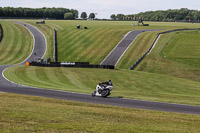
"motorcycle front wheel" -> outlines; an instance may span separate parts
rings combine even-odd
[[[92,97],[95,97],[96,96],[96,92],[95,90],[92,94]]]

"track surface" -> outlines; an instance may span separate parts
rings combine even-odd
[[[110,53],[103,61],[101,64],[102,65],[110,65],[114,66],[117,65],[117,64],[123,55],[132,43],[137,37],[139,35],[144,32],[153,31],[160,31],[158,30],[134,30],[136,31],[132,31],[127,34],[119,43]]]
[[[200,106],[181,105],[179,104],[162,103],[158,102],[143,101],[127,99],[113,98],[106,98],[94,97],[94,98],[89,95],[85,94],[80,94],[68,92],[51,90],[35,88],[31,87],[27,87],[15,84],[8,81],[2,76],[0,76],[0,92],[13,93],[18,94],[22,94],[36,96],[40,96],[44,97],[53,98],[83,102],[101,104],[111,105],[125,107],[143,109],[155,110],[160,111],[174,112],[183,113],[196,114],[200,115]],[[38,57],[42,57],[45,53],[46,46],[46,42],[44,36],[37,29],[30,25],[26,24],[26,26],[30,31],[33,35],[35,39],[35,46],[34,51],[28,59],[22,63],[20,64],[22,65],[27,61],[32,61],[35,57],[34,52],[36,52]],[[0,66],[0,73],[2,73],[4,69],[5,69],[12,66],[10,65],[3,65],[5,66]],[[24,24],[20,22],[19,24],[25,25]]]

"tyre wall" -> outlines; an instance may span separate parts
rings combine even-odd
[[[3,37],[3,29],[1,23],[0,25],[0,43],[2,41]]]

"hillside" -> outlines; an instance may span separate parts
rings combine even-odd
[[[26,20],[25,22],[32,24],[40,29],[45,35],[47,39],[48,43],[48,51],[45,57],[53,57],[53,29],[55,28],[58,32],[58,57],[59,61],[84,61],[89,62],[93,64],[100,64],[103,60],[110,52],[120,41],[129,31],[140,29],[162,29],[164,30],[182,28],[198,28],[199,24],[177,23],[169,23],[149,22],[145,22],[150,24],[150,27],[136,26],[132,26],[132,24],[136,24],[136,21],[130,22],[120,22],[98,21],[70,21],[48,20],[45,25],[36,25],[35,22],[37,21],[30,21]],[[143,35],[148,34],[149,37],[141,42],[144,45],[151,45],[151,43],[154,39],[154,36],[150,32]],[[83,28],[85,26],[89,28],[86,30],[82,29],[78,30],[76,28],[77,25],[82,25]],[[141,40],[143,37],[141,35]],[[148,48],[147,46],[144,50]],[[156,32],[155,33],[156,36]]]
[[[11,22],[5,21],[0,21],[0,24],[2,24],[4,35],[2,42],[0,44],[0,54],[1,52],[0,61],[0,65],[9,64],[15,64],[19,63],[23,61],[29,56],[32,51],[33,47],[33,40],[32,36],[27,29],[26,29],[20,25]]]
[[[200,42],[200,38],[199,40],[200,35],[199,31],[186,31],[182,32],[178,32],[166,34],[161,36],[156,46],[153,50],[139,65],[136,69],[136,70],[154,73],[169,75],[177,77],[184,78],[197,81],[200,81],[199,74],[200,76]]]
[[[106,80],[111,79],[115,85],[115,91],[113,91],[112,96],[117,97],[122,96],[126,98],[131,98],[135,99],[157,101],[188,104],[199,105],[200,95],[200,85],[198,81],[198,73],[191,75],[194,65],[185,67],[187,64],[181,64],[178,62],[174,64],[172,59],[163,58],[156,50],[166,45],[167,44],[161,42],[166,39],[162,35],[159,41],[160,41],[150,55],[138,66],[137,70],[145,72],[131,71],[128,70],[131,65],[148,49],[154,39],[156,32],[147,32],[140,35],[130,47],[117,66],[117,69],[113,71],[101,69],[84,69],[62,68],[50,68],[30,67],[22,66],[10,68],[5,72],[5,76],[9,79],[18,83],[38,87],[85,93],[91,94],[95,87],[98,83]],[[157,29],[161,29],[165,30],[181,28],[194,28],[199,27],[199,24],[177,23],[158,23],[151,22],[149,27],[135,26],[130,25],[135,22],[112,22],[90,21],[47,21],[45,25],[36,25],[34,21],[26,21],[38,27],[45,35],[48,41],[48,51],[46,56],[52,56],[52,31],[55,27],[58,31],[59,61],[89,61],[90,63],[99,64],[123,37],[129,30],[142,29],[142,28]],[[168,68],[166,64],[162,65],[160,62],[154,62],[161,58],[169,64],[177,67],[173,67]],[[80,29],[81,30],[76,29],[77,23],[88,27],[88,30]],[[181,76],[177,76],[175,72],[167,73],[171,70],[180,71]],[[196,36],[197,32],[191,35],[193,41]],[[152,64],[149,59],[154,59],[157,58]],[[180,32],[177,37],[183,38]],[[170,56],[173,57],[173,53],[167,52]],[[150,66],[151,64],[161,66],[159,67]],[[150,61],[148,68],[146,64]],[[170,34],[165,37],[169,38]],[[169,42],[168,47],[172,44]],[[192,57],[198,56],[198,50],[197,51],[197,55]],[[183,32],[183,34],[191,34],[187,33]],[[165,52],[170,50],[165,49]],[[178,47],[181,44],[177,44]],[[193,76],[192,78],[188,76]]]

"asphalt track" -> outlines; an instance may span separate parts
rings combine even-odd
[[[143,109],[153,110],[170,112],[185,113],[192,114],[196,114],[200,115],[200,106],[193,106],[187,105],[175,104],[156,102],[144,101],[127,99],[117,98],[109,97],[111,98],[91,97],[90,95],[84,94],[73,93],[69,92],[52,90],[36,88],[19,85],[16,84],[6,80],[3,76],[0,76],[0,92],[2,92],[20,94],[35,96],[40,96],[49,98],[53,98],[67,100],[82,102],[100,104],[110,105],[117,106],[132,108]],[[36,56],[38,57],[42,57],[45,53],[46,46],[46,42],[45,38],[41,32],[39,30],[32,26],[28,24],[27,23],[25,27],[29,29],[35,39],[35,46],[33,51],[31,55],[23,62],[17,65],[24,65],[26,61],[29,61],[34,60],[35,56],[34,54],[36,51]],[[0,73],[1,73],[7,68],[12,66],[14,65],[3,65],[1,66],[0,67]],[[24,25],[23,23],[19,22],[17,23]]]
[[[127,34],[109,54],[103,61],[101,64],[102,65],[109,65],[116,66],[119,61],[123,55],[132,43],[137,37],[139,35],[144,32],[155,31],[161,31],[156,29],[151,29],[153,30],[138,30],[132,31],[128,33]]]

